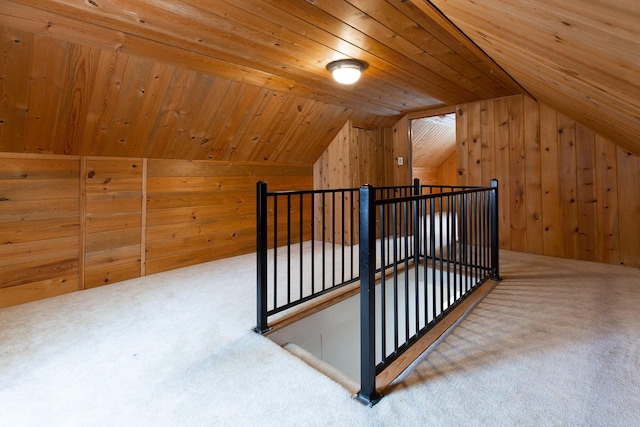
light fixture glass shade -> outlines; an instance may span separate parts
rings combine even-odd
[[[367,64],[361,61],[352,59],[345,59],[343,60],[333,61],[327,65],[327,69],[332,73],[334,79],[339,83],[347,85],[355,83],[360,77],[363,71],[367,68]]]

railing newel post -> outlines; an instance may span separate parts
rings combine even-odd
[[[374,405],[381,398],[376,389],[375,337],[375,288],[376,254],[375,243],[376,239],[375,226],[376,221],[375,206],[375,187],[366,184],[359,189],[360,203],[359,212],[360,246],[359,250],[360,260],[360,300],[361,360],[360,375],[361,389],[356,397],[363,403],[369,405]]]
[[[267,201],[267,183],[260,180],[257,184],[257,250],[257,324],[254,330],[262,334],[270,330],[267,320],[267,254],[268,250],[267,219],[268,212]]]
[[[491,179],[491,204],[490,208],[491,222],[491,272],[490,277],[492,280],[499,281],[501,280],[499,273],[499,213],[498,206],[499,200],[498,193],[499,187],[497,179]]]

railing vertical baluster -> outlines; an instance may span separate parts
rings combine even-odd
[[[391,216],[390,214],[391,208],[391,204],[385,204],[383,208],[386,210],[385,215],[384,230],[386,230],[386,236],[391,236],[391,230],[389,224]],[[383,269],[388,265],[390,265],[389,260],[391,256],[391,241],[388,237],[385,241],[387,245],[387,256],[385,260],[381,260],[381,265]],[[389,191],[387,189],[385,198],[388,198]]]
[[[327,209],[326,205],[326,201],[325,192],[322,192],[322,237],[322,268],[321,272],[322,286],[322,290],[325,290],[326,282],[326,209]]]
[[[260,180],[257,184],[257,277],[257,321],[255,331],[259,333],[263,333],[269,330],[267,319],[267,285],[268,281],[267,276],[267,254],[268,250],[267,221],[268,210],[267,203],[267,183]]]
[[[491,183],[492,193],[491,202],[491,271],[490,278],[497,281],[501,280],[499,273],[499,213],[498,208],[499,204],[498,191],[498,180],[492,178]]]
[[[365,186],[360,188],[360,253],[361,307],[360,311],[361,333],[361,389],[358,395],[359,400],[369,405],[374,404],[381,398],[376,389],[375,337],[375,273],[376,269],[375,242],[375,197],[374,188],[370,186]]]
[[[273,306],[277,308],[278,284],[278,195],[274,195],[273,198],[274,207],[273,214],[273,256]]]
[[[453,239],[452,252],[451,257],[453,261],[454,285],[454,292],[456,296],[456,300],[460,294],[458,291],[459,278],[458,269],[459,262],[458,258],[459,256],[458,251],[459,225],[458,210],[459,212],[459,196],[452,196],[452,206],[450,215],[450,219],[452,223],[451,228],[455,234],[454,233]]]
[[[475,193],[471,193],[471,247],[473,251],[471,254],[471,260],[470,260],[473,264],[471,271],[471,274],[473,278],[471,282],[471,288],[475,287],[478,282],[478,210],[478,195]]]
[[[404,257],[404,285],[405,319],[405,342],[409,340],[410,335],[409,326],[409,244],[408,240],[409,232],[408,225],[409,227],[409,216],[410,204],[405,201],[400,205],[404,207],[403,223]]]
[[[381,339],[381,363],[385,363],[386,359],[386,302],[386,280],[381,280],[380,285],[380,302],[379,306],[381,311],[381,324],[380,328],[381,332],[380,341]],[[388,249],[382,242],[388,239],[384,224],[386,223],[386,209],[382,204],[378,209],[380,222],[379,224],[380,236],[380,245],[381,259],[385,259],[385,253]],[[384,263],[381,264],[381,276],[384,277],[385,271]],[[376,268],[377,266],[377,258],[376,260]]]
[[[456,213],[456,233],[457,233],[455,249],[456,253],[455,256],[456,262],[455,271],[456,281],[459,275],[459,285],[458,289],[459,295],[462,295],[462,254],[461,250],[462,234],[462,223],[461,200],[462,195],[455,195]]]
[[[336,262],[335,258],[336,250],[336,203],[335,192],[332,192],[332,225],[331,237],[332,243],[332,278],[331,287],[334,287],[336,284]]]
[[[481,279],[480,273],[481,275],[480,266],[481,258],[480,235],[480,194],[475,194],[475,206],[474,210],[476,219],[475,220],[475,226],[476,230],[475,232],[476,240],[474,243],[475,247],[476,255],[474,262],[476,266],[476,281],[474,284],[475,287]]]
[[[435,201],[433,197],[429,199],[430,204],[429,209],[430,214],[429,215],[430,220],[429,223],[429,247],[430,257],[432,261],[431,268],[431,287],[433,294],[433,313],[434,319],[438,317],[437,312],[436,283],[436,259],[435,254],[436,250],[435,241],[436,236],[435,217],[436,212],[435,209]],[[440,296],[440,306],[442,306],[442,293]]]
[[[478,235],[478,250],[479,254],[478,259],[478,265],[480,280],[484,281],[487,276],[486,272],[484,269],[484,258],[485,254],[484,247],[484,218],[483,214],[484,204],[484,195],[481,191],[478,195],[478,228],[479,226]]]
[[[483,204],[481,212],[482,212],[483,220],[482,222],[483,226],[482,236],[483,236],[482,246],[483,250],[483,256],[482,265],[484,273],[483,274],[484,277],[488,277],[490,272],[488,266],[489,255],[488,236],[488,218],[487,211],[489,207],[488,199],[489,193],[485,191],[481,194],[483,194]]]
[[[354,227],[354,192],[350,190],[349,192],[350,196],[349,201],[350,199],[350,210],[349,208],[350,216],[349,214],[350,220],[350,262],[350,269],[351,273],[350,278],[352,279],[356,277],[354,270],[354,259],[353,255],[354,249],[354,236],[355,232]]]
[[[431,320],[428,314],[430,306],[429,303],[429,291],[430,287],[428,285],[428,245],[429,243],[427,238],[426,240],[426,236],[422,241],[421,247],[424,255],[422,268],[423,270],[423,283],[424,289],[423,293],[424,297],[424,307],[425,325],[429,324]],[[427,214],[428,210],[427,205],[427,199],[423,199],[421,204],[423,209],[421,234],[425,236],[427,235],[428,225]]]
[[[413,219],[413,232],[414,240],[413,238],[414,262],[414,276],[415,314],[415,328],[416,334],[420,330],[419,313],[419,258],[420,249],[419,245],[420,239],[419,240],[420,230],[420,205],[418,200],[413,200],[413,207],[414,214]]]
[[[451,196],[447,194],[446,199],[446,207],[445,211],[446,219],[446,237],[447,239],[446,254],[447,287],[449,296],[453,295],[454,300],[456,299],[455,292],[454,288],[452,293],[451,272],[450,273],[451,262],[451,249],[452,245],[451,236]],[[455,287],[455,283],[453,286]]]
[[[393,242],[392,240],[393,254],[393,302],[394,308],[393,317],[394,339],[394,351],[398,351],[398,339],[399,341],[398,326],[399,322],[398,317],[399,316],[398,307],[399,300],[398,299],[398,244],[397,227],[395,226],[397,223],[397,203],[391,204],[392,217],[391,221],[394,226],[392,232]]]
[[[304,240],[303,235],[304,231],[303,227],[304,221],[303,215],[304,209],[304,205],[303,200],[304,196],[301,194],[299,195],[300,203],[300,207],[299,205],[300,210],[299,219],[300,222],[299,227],[299,248],[300,253],[299,260],[299,268],[300,272],[299,277],[300,282],[299,286],[300,298],[304,297],[303,296],[303,284],[304,280],[303,271],[304,271],[303,266],[303,244]]]
[[[439,271],[440,289],[443,301],[444,299],[444,278],[442,273],[443,271],[443,254],[444,256],[443,244],[443,197],[439,195],[438,200],[438,219],[439,217],[438,236],[439,242],[438,247]],[[449,305],[449,294],[447,291],[447,298],[446,309]],[[435,261],[434,263],[434,269],[435,267]]]
[[[315,295],[315,194],[312,193],[310,202],[311,208],[310,232],[311,234],[311,265],[310,269],[311,273],[311,293]]]
[[[462,262],[461,269],[464,265],[464,278],[463,295],[467,293],[468,289],[469,276],[468,267],[468,223],[469,225],[468,216],[468,205],[466,193],[461,195],[462,200],[461,204],[462,216],[462,222],[461,220],[462,227],[461,250],[461,260]]]
[[[287,249],[287,303],[291,303],[291,195],[287,194]]]
[[[345,196],[346,192],[344,190],[340,192],[341,196],[341,235],[342,233],[341,242],[341,256],[342,262],[341,264],[342,268],[341,272],[342,274],[341,279],[341,283],[344,283],[345,279]]]

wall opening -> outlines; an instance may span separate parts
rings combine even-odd
[[[410,142],[412,155],[411,159],[412,177],[420,179],[421,183],[427,185],[457,185],[456,124],[456,113],[450,113],[410,120]]]

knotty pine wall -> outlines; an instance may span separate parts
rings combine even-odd
[[[400,184],[396,184],[393,129],[384,127],[369,128],[355,125],[348,121],[314,165],[314,189],[334,189],[357,188],[365,184],[377,186],[408,185],[408,181]],[[337,206],[335,226],[333,222],[333,207],[330,200],[325,200],[324,216],[325,220],[324,238],[328,241],[342,242],[343,235],[347,242],[352,241],[348,229],[345,233],[342,228],[342,206]],[[315,224],[322,224],[323,210],[317,207],[315,214]],[[354,242],[358,241],[358,224],[356,211],[354,218]],[[350,225],[352,212],[347,209],[344,216],[345,223]],[[322,227],[317,227],[315,239],[322,240]],[[345,206],[350,207],[350,195],[345,195]],[[354,195],[354,204],[357,208],[357,195]]]
[[[531,253],[640,267],[640,158],[593,131],[556,111],[525,96],[520,95],[461,105],[457,109],[458,184],[488,185],[493,176],[500,180],[500,243],[502,248]]]
[[[316,189],[356,188],[365,184],[380,186],[396,185],[393,171],[394,167],[394,153],[393,130],[385,127],[377,127],[373,128],[354,125],[351,121],[347,121],[336,137],[314,164],[314,180]]]
[[[81,288],[80,260],[82,251],[82,241],[84,223],[80,222],[81,196],[79,181],[80,171],[80,161],[79,157],[0,155],[0,271],[0,308],[11,305],[70,292]]]
[[[312,167],[286,164],[261,164],[246,162],[225,162],[137,159],[0,153],[0,308],[203,262],[255,251],[255,193],[257,180],[267,180],[270,190],[311,189],[313,185]]]
[[[161,160],[149,160],[147,179],[147,238],[146,270],[148,274],[256,251],[256,183],[262,180],[268,183],[268,191],[293,190],[308,190],[313,188],[312,166],[308,166],[243,163],[173,161]],[[279,203],[279,223],[283,225],[287,210],[284,200]],[[296,219],[298,211],[294,209],[291,215]],[[310,218],[310,206],[305,215]],[[296,222],[292,230],[299,230]]]
[[[80,157],[80,173],[76,180],[81,189],[79,218],[83,232],[84,262],[81,263],[81,282],[86,289],[145,275],[143,269],[144,251],[144,214],[143,210],[145,203],[143,178],[145,174],[146,161],[142,159],[126,159],[94,158]]]
[[[413,167],[412,170],[413,178],[419,178],[422,185],[457,185],[458,178],[457,169],[457,155],[455,152],[450,156],[438,167]]]

